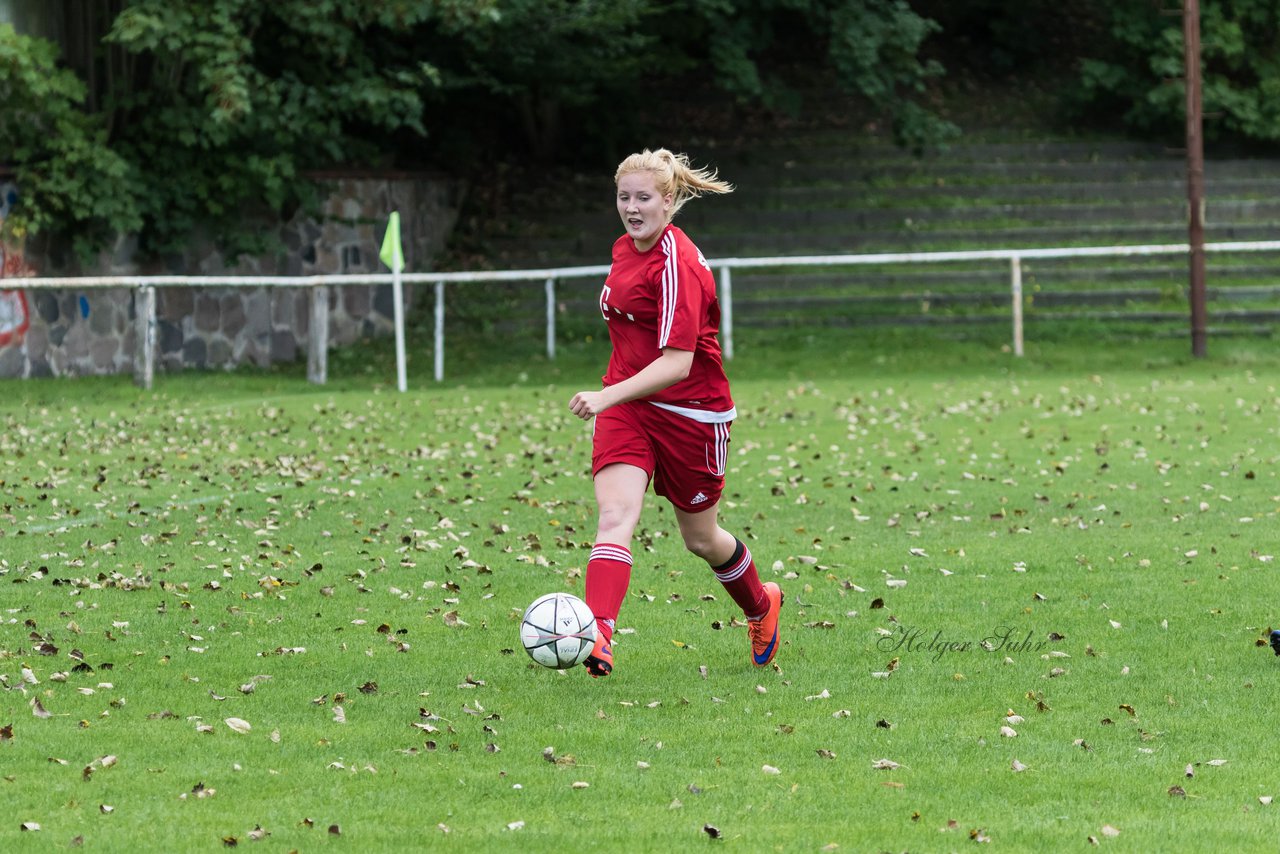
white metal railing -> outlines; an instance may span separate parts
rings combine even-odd
[[[297,276],[141,276],[0,278],[0,289],[54,289],[133,288],[138,290],[135,368],[135,382],[150,388],[155,358],[155,287],[299,287],[311,290],[312,310],[308,352],[308,380],[324,384],[327,372],[329,286],[394,284],[393,273]],[[1031,259],[1173,255],[1189,253],[1189,244],[1010,249],[840,255],[733,258],[715,260],[710,265],[718,271],[718,294],[722,312],[720,336],[724,357],[734,357],[732,270],[816,266],[859,266],[992,260],[1010,263],[1010,298],[1014,354],[1023,356],[1022,260]],[[606,275],[610,268],[605,265],[522,270],[436,273],[401,273],[400,280],[407,284],[433,284],[435,288],[434,333],[434,380],[443,380],[445,284],[543,281],[546,304],[546,351],[549,358],[556,358],[556,281]],[[1280,251],[1280,241],[1210,243],[1204,249],[1211,253]],[[402,312],[396,314],[402,327]]]

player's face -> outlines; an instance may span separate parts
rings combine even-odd
[[[646,251],[654,246],[668,222],[672,199],[671,194],[663,195],[657,190],[655,174],[649,171],[638,171],[624,174],[617,182],[617,209],[629,236],[633,239],[638,251]]]

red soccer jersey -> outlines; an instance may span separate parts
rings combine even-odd
[[[714,277],[703,255],[682,230],[668,223],[656,245],[646,252],[638,252],[631,237],[624,235],[613,245],[612,264],[600,297],[600,307],[607,322],[613,351],[603,382],[607,387],[633,376],[659,357],[663,349],[670,347],[695,353],[688,377],[644,399],[702,421],[721,422],[733,420],[735,413],[717,336],[721,316]]]

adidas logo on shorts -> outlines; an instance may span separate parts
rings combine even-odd
[[[690,503],[696,505],[707,501],[708,497],[702,492],[699,492],[692,498]]]

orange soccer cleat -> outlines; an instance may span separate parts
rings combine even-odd
[[[777,651],[780,609],[783,601],[783,595],[779,585],[774,582],[766,582],[763,586],[767,596],[769,605],[767,612],[760,619],[748,619],[748,633],[751,639],[753,664],[758,667],[764,667],[772,661]]]
[[[593,650],[583,663],[592,677],[597,678],[609,676],[613,668],[613,659],[611,641],[598,625],[597,632]]]

